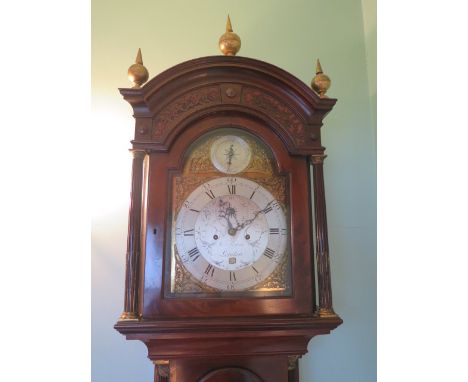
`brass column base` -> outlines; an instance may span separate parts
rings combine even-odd
[[[119,320],[123,321],[136,320],[136,321],[139,320],[139,316],[134,312],[123,312],[120,317]]]
[[[327,317],[337,317],[337,314],[332,310],[334,309],[324,308],[320,308],[316,311],[315,316],[320,317],[326,318]]]

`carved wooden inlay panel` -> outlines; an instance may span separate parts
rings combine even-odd
[[[155,118],[152,137],[157,140],[167,135],[168,131],[175,126],[188,115],[207,107],[221,103],[220,86],[212,86],[199,89],[189,92],[174,100],[167,106],[160,111]]]
[[[297,144],[303,144],[305,141],[305,131],[303,123],[298,118],[294,112],[285,104],[272,96],[254,88],[244,88],[243,95],[243,103],[259,110],[265,113],[278,122],[282,126],[286,127]]]

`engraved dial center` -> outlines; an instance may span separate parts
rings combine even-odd
[[[267,247],[269,236],[269,226],[264,213],[258,212],[262,210],[251,200],[241,195],[225,195],[211,200],[200,212],[195,223],[195,240],[197,247],[204,258],[211,264],[225,270],[238,270],[254,264],[260,257]],[[217,232],[218,239],[213,241],[213,232]]]

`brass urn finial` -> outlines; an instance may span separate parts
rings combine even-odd
[[[325,94],[330,87],[331,83],[331,81],[329,77],[325,74],[323,72],[319,59],[317,59],[316,70],[316,75],[313,79],[311,85],[312,89],[319,94],[320,98],[328,98]]]
[[[219,47],[223,54],[229,56],[235,56],[240,49],[241,45],[241,41],[239,36],[235,33],[233,31],[229,15],[227,16],[226,31],[220,38],[219,41]]]
[[[149,76],[148,70],[146,68],[143,64],[141,49],[139,48],[135,62],[135,64],[131,65],[128,70],[128,77],[133,84],[134,84],[133,88],[139,88],[148,80]]]

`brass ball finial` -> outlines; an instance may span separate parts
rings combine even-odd
[[[320,98],[328,98],[325,94],[330,87],[331,85],[331,81],[329,77],[325,74],[323,72],[319,59],[317,59],[316,70],[316,75],[313,79],[311,85],[312,89],[319,94]]]
[[[149,76],[148,70],[146,68],[143,64],[141,49],[139,48],[135,62],[135,64],[131,65],[128,70],[128,77],[130,81],[134,84],[133,88],[139,88],[148,80]]]
[[[240,49],[241,45],[241,41],[239,36],[235,33],[233,31],[229,15],[227,16],[226,31],[219,39],[219,47],[222,53],[227,56],[235,56]]]

